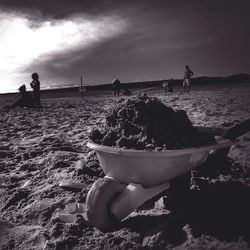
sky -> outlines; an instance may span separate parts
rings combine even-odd
[[[111,83],[114,78],[119,78],[121,82],[128,82],[176,78],[182,78],[185,70],[185,65],[188,64],[196,76],[226,76],[241,73],[250,73],[250,0],[129,0],[0,0],[0,93],[12,91],[16,91],[20,85],[25,84],[29,87],[31,80],[31,74],[35,72],[39,73],[42,88],[68,86],[80,84],[80,77],[83,76],[83,83],[87,85]]]

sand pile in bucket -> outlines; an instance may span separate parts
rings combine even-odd
[[[164,105],[159,99],[145,95],[142,95],[128,99],[119,103],[107,113],[105,125],[101,128],[96,128],[91,130],[89,137],[94,143],[110,146],[114,146],[122,148],[142,150],[168,150],[203,146],[216,143],[215,138],[210,134],[203,132],[199,132],[192,124],[185,111],[181,110],[174,111],[171,107]]]

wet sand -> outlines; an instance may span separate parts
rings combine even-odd
[[[84,203],[86,199],[86,195],[93,182],[104,175],[93,152],[85,146],[88,140],[88,133],[90,129],[103,123],[106,112],[115,105],[119,98],[113,97],[111,93],[98,91],[94,95],[88,94],[82,99],[78,96],[72,96],[47,99],[43,96],[41,109],[3,109],[4,105],[13,101],[5,97],[0,100],[0,234],[0,249],[250,249],[250,208],[248,202],[250,191],[250,132],[238,138],[230,150],[226,158],[220,159],[211,158],[202,166],[192,172],[192,185],[190,191],[180,200],[170,202],[164,207],[161,200],[150,204],[135,212],[126,220],[109,232],[101,231],[87,223],[80,217],[73,223],[60,222],[56,216],[57,212],[65,208],[65,205],[77,202]],[[164,95],[163,90],[159,88],[132,90],[133,94],[139,94],[145,92],[149,95],[157,97],[174,109],[184,109],[194,125],[228,128],[248,118],[250,113],[250,85],[238,86],[204,86],[194,87],[190,93],[182,93],[179,89],[173,93]],[[81,192],[66,191],[58,185],[63,180],[71,180],[83,182],[85,186]],[[170,208],[177,204],[177,209]]]

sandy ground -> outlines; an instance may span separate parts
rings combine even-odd
[[[0,249],[7,249],[250,249],[250,208],[247,203],[250,196],[250,132],[240,137],[235,141],[226,158],[220,159],[211,159],[197,170],[192,171],[192,185],[190,191],[181,201],[163,206],[162,199],[156,203],[152,203],[135,212],[126,220],[110,231],[101,231],[89,225],[80,215],[74,223],[62,223],[56,216],[57,212],[65,208],[65,205],[77,202],[84,203],[89,189],[94,181],[103,176],[102,171],[94,154],[86,147],[88,132],[93,126],[97,126],[103,123],[106,112],[119,100],[110,94],[103,95],[101,92],[92,96],[88,95],[83,98],[73,96],[65,98],[43,99],[41,109],[25,109],[18,108],[10,110],[3,109],[4,105],[12,101],[5,98],[0,99],[0,240]],[[195,87],[191,93],[182,93],[178,90],[172,94],[164,95],[161,89],[154,88],[146,90],[137,90],[132,94],[138,94],[145,92],[149,95],[158,97],[167,105],[175,109],[184,109],[195,125],[228,128],[248,118],[250,113],[250,85],[236,86],[205,86]],[[73,180],[82,182],[86,185],[81,192],[66,191],[58,186],[62,180]],[[182,204],[176,209],[170,209],[176,204]]]

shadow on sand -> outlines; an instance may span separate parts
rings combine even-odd
[[[237,241],[240,236],[250,245],[250,205],[248,201],[250,196],[250,187],[234,178],[228,179],[220,179],[220,175],[226,176],[232,173],[232,162],[224,154],[216,154],[209,157],[205,163],[193,172],[193,180],[198,188],[188,189],[182,189],[178,182],[182,182],[182,187],[187,184],[188,175],[182,177],[177,180],[177,184],[174,188],[173,195],[164,199],[164,204],[167,210],[174,211],[168,214],[152,216],[141,215],[130,218],[123,222],[121,226],[142,234],[144,237],[156,235],[161,235],[159,241],[163,240],[166,244],[170,244],[173,246],[177,246],[185,242],[188,236],[183,227],[188,224],[194,237],[200,237],[202,234],[212,236],[223,241]]]
[[[237,181],[229,183],[222,183],[220,182],[212,184],[208,187],[201,191],[192,191],[187,199],[187,206],[184,213],[188,224],[190,224],[193,229],[195,234],[198,236],[202,234],[208,234],[223,240],[237,240],[238,236],[243,236],[246,241],[250,242],[250,206],[248,200],[250,196],[250,187],[249,187]]]
[[[250,243],[250,205],[247,203],[250,196],[250,188],[239,182],[233,182],[231,183],[215,183],[201,191],[192,190],[184,197],[182,197],[182,207],[179,208],[178,212],[173,212],[163,215],[141,215],[134,217],[128,219],[121,224],[121,228],[128,228],[132,231],[142,234],[144,238],[146,238],[155,235],[159,238],[158,242],[164,241],[166,244],[170,244],[173,246],[177,246],[183,243],[187,240],[187,233],[182,229],[187,223],[190,226],[194,237],[198,237],[203,234],[212,236],[223,241],[237,241],[239,237],[243,237],[243,239]]]

